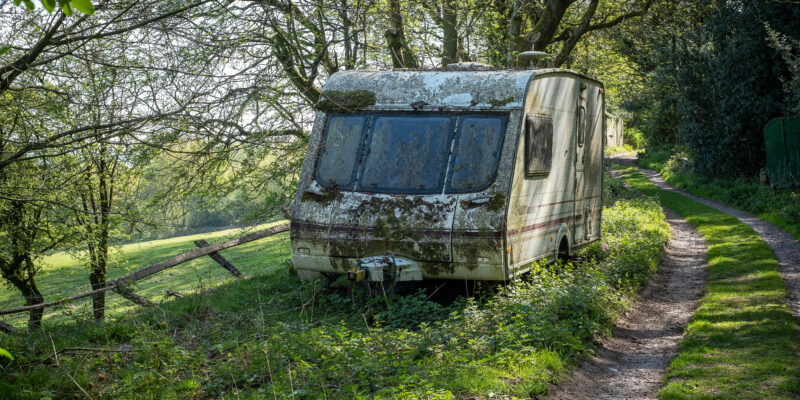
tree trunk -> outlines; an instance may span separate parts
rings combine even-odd
[[[418,65],[415,54],[408,44],[404,31],[403,19],[401,13],[399,0],[389,0],[389,18],[390,28],[384,34],[389,52],[392,59],[393,68],[417,68]]]
[[[457,63],[459,60],[458,47],[457,11],[457,1],[453,0],[444,0],[442,6],[443,47],[442,66],[446,66],[452,63]]]
[[[14,258],[9,264],[4,266],[4,278],[19,290],[22,295],[25,299],[25,305],[34,305],[43,303],[44,299],[36,284],[34,277],[32,259],[28,256],[20,256]],[[31,333],[36,330],[41,326],[44,309],[40,309],[30,310],[28,325],[28,329]],[[17,271],[11,274],[5,273],[7,271]]]
[[[509,46],[507,60],[507,67],[512,67],[517,66],[517,54],[522,51],[525,51],[526,40],[521,37],[524,23],[522,5],[523,7],[523,0],[514,0],[511,16],[509,20],[509,27],[508,32]]]
[[[113,195],[113,182],[109,185],[111,177],[109,176],[108,165],[106,160],[107,154],[107,149],[104,144],[101,144],[99,158],[97,162],[97,170],[99,207],[98,226],[95,232],[96,236],[96,246],[94,250],[94,261],[91,266],[90,282],[93,290],[99,289],[106,286],[106,280],[109,240],[109,216],[111,209],[111,199]],[[93,295],[93,314],[96,322],[103,322],[105,313],[105,292],[101,292]]]
[[[34,220],[38,219],[39,214],[27,214],[25,203],[18,201],[12,201],[10,205],[0,217],[0,221],[9,234],[10,254],[4,254],[0,261],[0,274],[8,282],[18,289],[25,300],[25,306],[35,305],[43,303],[44,299],[35,282],[36,269],[31,256],[36,236],[35,230],[30,230],[26,223],[26,216],[31,216]],[[30,310],[28,325],[29,331],[34,331],[42,325],[43,309]]]
[[[93,295],[92,300],[94,322],[103,322],[105,313],[105,292],[101,292]],[[99,273],[99,267],[93,265],[90,275],[90,280],[92,291],[106,286],[105,277],[105,273]]]

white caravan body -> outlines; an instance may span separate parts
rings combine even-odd
[[[537,261],[568,254],[600,238],[602,202],[602,153],[604,138],[604,92],[602,83],[569,70],[553,69],[509,70],[446,70],[345,71],[332,75],[324,86],[291,213],[291,242],[293,267],[305,277],[310,273],[347,274],[351,279],[384,280],[458,279],[503,281],[528,270]]]

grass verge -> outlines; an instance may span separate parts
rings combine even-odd
[[[676,212],[697,228],[709,245],[709,270],[707,290],[695,315],[691,318],[677,356],[670,363],[660,395],[664,399],[704,398],[713,399],[795,399],[800,393],[800,369],[798,363],[798,330],[794,319],[786,305],[786,292],[777,261],[770,249],[752,229],[734,218],[678,194],[659,189],[647,180],[644,174],[633,168],[620,168],[626,182],[643,193],[657,197],[662,204]]]
[[[666,181],[674,186],[685,189],[704,197],[735,207],[742,209],[764,220],[779,226],[800,241],[800,192],[795,188],[774,188],[760,184],[756,178],[708,178],[692,172],[688,153],[678,148],[662,147],[649,148],[644,152],[639,154],[639,166],[658,171]]]
[[[541,266],[523,278],[505,285],[481,285],[474,297],[449,298],[439,302],[430,301],[433,289],[385,300],[337,290],[322,291],[319,281],[298,282],[283,268],[268,266],[247,280],[229,282],[203,293],[161,303],[159,307],[126,315],[102,326],[78,319],[68,324],[46,323],[42,331],[32,335],[7,335],[0,344],[14,354],[16,360],[0,360],[0,397],[25,399],[82,397],[79,386],[94,398],[144,399],[185,399],[206,398],[381,399],[527,398],[541,396],[580,354],[591,351],[594,338],[608,333],[617,314],[625,308],[631,296],[657,267],[670,232],[660,207],[653,199],[641,199],[610,180],[605,197],[616,201],[604,210],[603,240],[582,250],[575,266]],[[56,365],[52,356],[54,347],[63,350]]]

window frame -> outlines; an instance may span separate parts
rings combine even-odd
[[[469,111],[431,112],[419,112],[380,110],[371,110],[366,112],[352,113],[335,113],[325,114],[325,119],[315,157],[311,179],[324,188],[329,189],[335,189],[321,184],[317,178],[318,169],[324,148],[324,143],[328,136],[328,124],[331,116],[361,116],[365,118],[365,122],[361,132],[360,143],[355,156],[357,164],[351,186],[345,187],[336,187],[335,190],[347,191],[363,193],[421,195],[471,193],[477,193],[485,190],[496,183],[510,120],[511,112],[491,112],[477,113]],[[452,119],[449,143],[449,151],[445,159],[444,171],[437,187],[436,191],[421,191],[413,189],[406,189],[393,191],[379,190],[372,190],[361,186],[361,180],[371,142],[376,119],[385,116],[396,117],[421,115],[444,116]],[[502,136],[499,146],[499,154],[492,177],[486,184],[476,188],[461,190],[455,190],[450,187],[450,183],[457,144],[462,123],[467,118],[499,118],[503,120]]]
[[[454,137],[451,143],[451,152],[447,167],[447,175],[445,181],[444,194],[469,193],[473,193],[483,191],[492,185],[496,181],[499,170],[499,166],[503,153],[503,148],[508,129],[509,113],[497,113],[491,114],[489,113],[483,114],[462,113],[456,115],[457,121]],[[502,118],[501,137],[498,150],[499,154],[491,178],[484,184],[475,188],[465,189],[453,189],[451,185],[452,176],[454,172],[455,152],[461,139],[461,129],[466,118],[482,119],[483,118]]]
[[[580,104],[577,111],[578,115],[577,116],[577,144],[579,147],[583,147],[585,142],[586,126],[586,109],[584,105]]]
[[[352,190],[356,192],[383,194],[411,194],[426,195],[442,193],[447,172],[453,152],[453,143],[457,130],[457,117],[450,113],[423,113],[427,115],[450,117],[450,129],[448,143],[445,147],[449,150],[442,162],[443,167],[440,171],[436,188],[427,190],[419,189],[392,189],[394,190],[364,188],[361,184],[367,160],[372,150],[371,148],[374,136],[374,131],[377,119],[383,117],[391,117],[418,116],[422,113],[375,113],[369,114],[365,114],[369,121],[366,137],[362,136],[362,148],[360,152],[361,156],[358,161],[356,178]]]
[[[359,144],[356,150],[355,161],[356,165],[350,179],[351,183],[347,188],[341,187],[332,187],[324,185],[318,180],[317,172],[325,149],[325,141],[327,140],[329,133],[328,127],[331,119],[330,117],[353,116],[352,114],[337,113],[335,114],[325,114],[323,128],[317,151],[315,156],[313,173],[312,174],[312,180],[316,181],[322,187],[335,190],[353,190],[357,182],[359,174],[361,159],[363,157],[365,148],[364,143],[366,133],[370,130],[372,121],[368,118],[366,118],[361,130]]]
[[[530,113],[525,115],[525,122],[523,150],[523,161],[524,177],[530,179],[547,177],[552,169],[552,165],[554,149],[554,122],[551,115],[543,114],[532,114]],[[546,134],[549,126],[549,136],[544,139],[549,140],[550,156],[545,158],[546,169],[539,169],[531,172],[531,164],[535,157],[532,157],[532,152],[531,147],[535,141],[533,140],[535,124],[536,120],[545,122]]]

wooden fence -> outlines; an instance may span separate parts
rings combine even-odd
[[[6,315],[20,313],[55,306],[91,296],[95,294],[113,290],[140,305],[146,305],[149,301],[134,294],[130,290],[126,290],[125,286],[191,260],[205,256],[209,256],[238,278],[242,277],[241,272],[221,256],[218,251],[260,239],[289,230],[289,222],[280,224],[233,239],[220,243],[210,245],[203,240],[196,241],[195,245],[199,247],[198,249],[172,257],[168,259],[133,272],[120,278],[108,281],[105,287],[58,300],[4,310],[0,310],[0,315]]]

